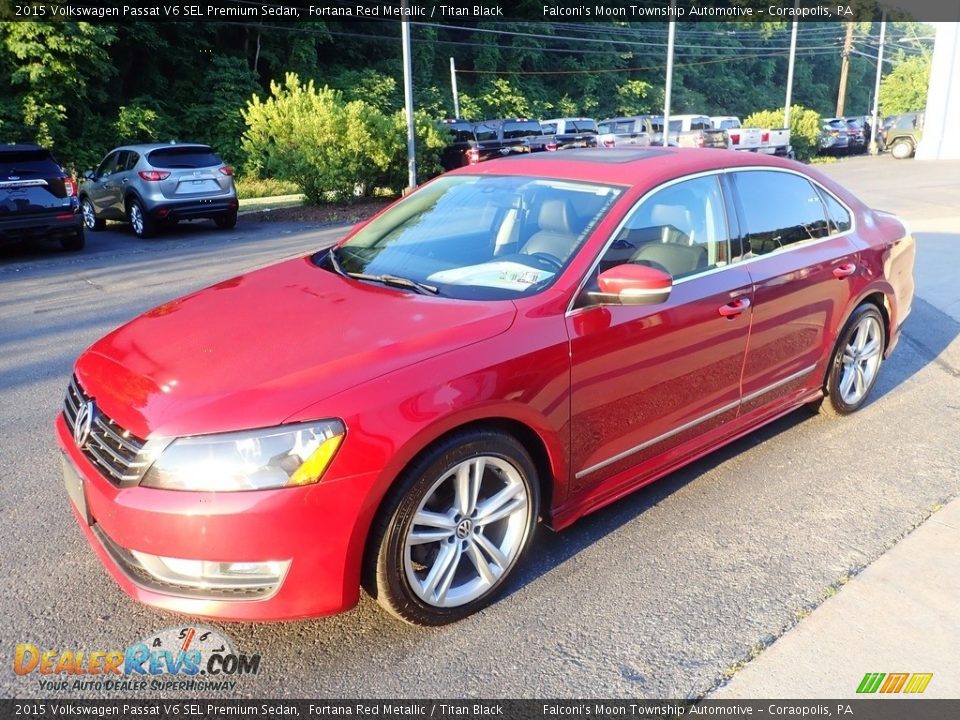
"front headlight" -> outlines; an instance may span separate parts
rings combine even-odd
[[[178,438],[166,447],[142,479],[141,486],[161,489],[217,492],[268,489],[305,485],[317,482],[326,470],[339,447],[345,433],[344,425],[337,419],[316,422],[281,426],[273,428],[213,435]]]

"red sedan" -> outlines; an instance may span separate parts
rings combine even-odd
[[[462,618],[487,604],[508,581],[541,520],[556,530],[806,403],[840,416],[857,410],[866,400],[911,308],[915,243],[899,219],[868,207],[826,177],[798,163],[746,153],[655,148],[618,151],[574,151],[501,160],[445,174],[387,209],[332,248],[252,272],[160,306],[105,336],[80,356],[56,429],[73,509],[92,547],[124,590],[145,603],[193,615],[239,620],[287,619],[338,613],[356,604],[361,585],[391,613],[414,624],[442,624]]]

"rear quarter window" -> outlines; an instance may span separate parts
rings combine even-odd
[[[211,148],[195,147],[177,147],[163,148],[151,151],[147,156],[151,165],[158,168],[171,169],[189,169],[215,166],[223,164],[221,158]]]
[[[818,191],[828,211],[828,219],[831,225],[831,233],[837,233],[846,232],[852,228],[852,220],[850,214],[836,198],[828,192],[818,188]]]

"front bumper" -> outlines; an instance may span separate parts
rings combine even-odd
[[[57,440],[66,460],[79,476],[87,517],[72,499],[71,507],[91,547],[117,583],[128,594],[147,605],[194,616],[241,621],[282,620],[329,615],[350,609],[358,602],[360,561],[365,533],[357,519],[366,516],[364,505],[373,474],[319,482],[310,486],[263,491],[212,493],[170,491],[139,487],[119,487],[105,479],[76,447],[61,414],[55,422]],[[259,595],[239,594],[233,600],[220,596],[198,597],[196,593],[159,583],[125,560],[124,550],[182,559],[245,563],[290,560],[289,568],[277,588]]]

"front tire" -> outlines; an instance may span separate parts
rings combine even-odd
[[[847,415],[859,409],[865,404],[878,376],[886,343],[884,320],[877,307],[870,303],[865,303],[856,309],[842,330],[832,356],[825,385],[825,396],[817,407],[821,413],[830,416]]]
[[[502,589],[533,537],[539,510],[539,489],[536,468],[527,450],[514,437],[490,430],[475,430],[455,434],[432,447],[401,475],[385,502],[371,534],[363,586],[391,614],[411,624],[435,626],[455,622],[487,606]]]
[[[893,144],[890,151],[892,156],[896,159],[907,159],[913,156],[914,152],[913,142],[905,139],[898,139]]]
[[[148,238],[153,237],[156,233],[156,224],[154,220],[147,215],[140,201],[136,199],[132,199],[129,204],[128,209],[128,218],[132,229],[137,237],[142,238]]]
[[[104,229],[105,225],[105,220],[96,218],[95,209],[91,201],[87,196],[81,199],[81,211],[83,216],[83,220],[85,228],[90,231],[100,231]]]

